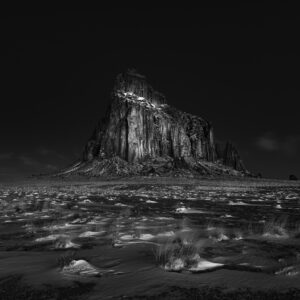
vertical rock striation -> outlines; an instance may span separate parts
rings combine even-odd
[[[246,169],[243,163],[237,150],[232,143],[228,142],[227,142],[225,146],[224,151],[222,156],[224,165],[229,166],[238,171],[245,172],[246,172]]]
[[[155,91],[146,81],[145,77],[131,70],[127,73],[118,75],[116,83],[113,90],[112,101],[105,118],[101,122],[88,142],[82,159],[89,161],[95,158],[104,158],[117,156],[129,162],[138,162],[148,157],[154,157],[167,156],[175,158],[182,158],[189,157],[211,161],[215,161],[215,153],[212,127],[210,123],[202,118],[186,113],[180,111],[167,105],[165,98],[161,93]]]
[[[148,170],[154,170],[154,165],[159,164],[160,170],[189,169],[205,174],[214,173],[216,169],[218,174],[222,173],[222,167],[229,166],[234,169],[242,172],[246,171],[235,148],[228,144],[224,151],[216,151],[213,130],[211,123],[198,116],[183,112],[167,104],[165,96],[153,89],[144,76],[133,70],[129,70],[125,73],[118,75],[112,93],[112,100],[104,118],[100,122],[86,145],[83,155],[79,163],[65,170],[60,174],[69,174],[77,172],[99,175],[107,173],[104,169],[121,174],[126,167],[126,173],[144,174]],[[146,168],[144,162],[149,162]]]

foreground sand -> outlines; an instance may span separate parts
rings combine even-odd
[[[300,215],[300,183],[276,180],[214,179],[129,178],[131,179],[95,180],[27,180],[19,182],[2,183],[0,187],[0,258],[1,262],[0,275],[4,287],[17,282],[25,291],[24,283],[30,289],[43,291],[45,295],[59,299],[59,293],[69,293],[63,289],[68,287],[71,299],[104,299],[113,297],[161,295],[159,299],[168,299],[168,294],[173,293],[173,299],[200,295],[190,288],[221,287],[235,291],[240,288],[250,288],[255,291],[261,290],[269,296],[270,290],[277,293],[300,286],[300,227],[298,222]],[[85,272],[69,272],[71,261],[84,261],[97,270],[89,275]],[[46,289],[45,284],[51,285],[52,290]],[[213,297],[218,290],[214,290],[209,297]],[[77,281],[83,285],[75,286]],[[18,291],[16,286],[11,290]]]

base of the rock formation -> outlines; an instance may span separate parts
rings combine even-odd
[[[219,162],[209,162],[205,160],[199,160],[197,161],[192,158],[188,158],[174,159],[168,156],[164,157],[148,158],[136,163],[130,163],[117,156],[105,159],[95,159],[91,161],[80,161],[52,176],[59,177],[84,176],[87,177],[113,177],[136,176],[159,176],[182,177],[214,176],[223,175],[243,177],[252,175],[248,172],[244,172],[238,171]]]

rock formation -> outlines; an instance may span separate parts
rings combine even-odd
[[[289,180],[298,180],[297,176],[293,174],[292,173],[289,177]]]
[[[223,149],[222,148],[222,146],[219,146],[219,148],[217,156],[221,159],[223,164],[232,168],[238,171],[244,172],[247,170],[246,169],[243,163],[237,150],[233,144],[229,142],[228,141]],[[221,147],[222,150],[220,150]]]
[[[88,142],[80,161],[69,168],[64,170],[59,174],[88,174],[94,176],[116,174],[120,175],[129,174],[142,174],[176,172],[176,170],[187,170],[203,174],[218,173],[229,172],[227,166],[241,174],[247,172],[235,148],[231,144],[227,144],[222,154],[218,153],[215,148],[213,129],[210,122],[198,116],[183,112],[167,104],[164,95],[154,90],[145,77],[134,70],[129,70],[125,73],[118,75],[112,92],[112,100],[104,118],[100,122]]]

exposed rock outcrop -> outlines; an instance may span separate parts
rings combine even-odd
[[[216,147],[217,157],[221,159],[222,163],[227,166],[231,167],[236,170],[239,171],[243,172],[247,172],[247,171],[243,162],[237,150],[233,144],[229,142],[227,142],[223,148],[219,143]]]
[[[145,76],[141,75],[134,70],[129,70],[125,73],[118,75],[112,92],[112,100],[105,116],[98,125],[86,146],[81,161],[69,168],[64,170],[59,174],[88,174],[92,176],[106,176],[111,174],[122,175],[143,174],[175,172],[175,170],[188,170],[203,174],[218,173],[222,173],[224,169],[230,173],[229,169],[243,173],[246,171],[235,148],[228,144],[222,154],[216,152],[214,140],[213,128],[210,122],[198,116],[183,112],[168,105],[163,94],[156,91],[147,82]],[[217,163],[220,159],[222,163]]]
[[[212,128],[211,124],[207,121],[199,117],[179,111],[167,105],[164,96],[157,92],[146,82],[144,77],[131,71],[123,75],[118,75],[112,96],[113,100],[106,116],[99,125],[87,145],[83,156],[83,160],[89,161],[95,158],[105,158],[113,156],[117,156],[129,162],[137,162],[147,157],[168,156],[175,158],[188,157],[198,158],[213,161],[215,156]]]

